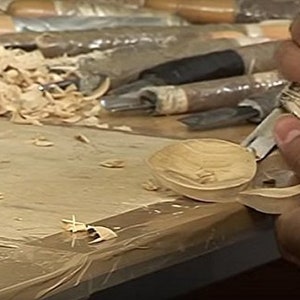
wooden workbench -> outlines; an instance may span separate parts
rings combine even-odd
[[[201,133],[190,133],[173,118],[104,118],[102,123],[108,123],[110,128],[123,125],[130,126],[132,133],[74,127],[46,126],[41,127],[13,125],[5,120],[0,120],[0,169],[1,175],[0,192],[4,195],[0,202],[0,221],[1,229],[0,252],[0,299],[28,300],[33,299],[86,299],[93,293],[115,287],[198,258],[208,259],[198,266],[199,277],[196,285],[203,285],[279,257],[272,233],[272,218],[255,212],[235,203],[225,204],[205,204],[187,199],[181,199],[169,192],[151,192],[143,189],[142,184],[152,177],[145,161],[152,153],[179,138],[204,137],[219,137],[238,142],[252,129],[247,126]],[[118,235],[116,239],[92,246],[83,238],[75,237],[61,229],[60,220],[76,215],[77,220],[90,224],[106,226],[115,230]],[[125,167],[121,169],[109,169],[101,167],[100,163],[110,157],[125,160]],[[31,141],[38,137],[44,137],[53,143],[53,147],[37,147]],[[237,247],[225,263],[220,251],[243,244],[244,249]],[[81,133],[90,140],[90,144],[82,143],[74,138]],[[257,238],[261,243],[261,247],[253,244]],[[231,263],[232,259],[239,263]]]

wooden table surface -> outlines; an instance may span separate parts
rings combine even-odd
[[[66,295],[75,299],[84,299],[92,293],[109,288],[142,276],[215,251],[257,233],[269,231],[273,225],[270,217],[256,213],[238,204],[205,204],[186,199],[181,199],[169,193],[161,192],[150,192],[143,189],[142,184],[152,177],[144,161],[152,153],[177,139],[201,137],[224,138],[238,142],[252,129],[248,126],[205,132],[189,132],[176,121],[176,117],[155,118],[151,117],[103,117],[103,123],[108,123],[111,130],[116,126],[129,126],[133,132],[116,132],[76,127],[45,126],[41,127],[14,125],[4,120],[0,120],[0,169],[1,175],[0,192],[4,195],[0,202],[0,222],[1,228],[0,255],[0,272],[1,276],[0,291],[0,299],[38,299],[42,298],[65,299]],[[79,221],[101,225],[114,229],[118,235],[117,239],[94,246],[88,245],[86,239],[72,236],[61,229],[60,219],[71,217],[75,214]],[[125,160],[125,167],[121,169],[109,169],[99,166],[102,161],[111,158]],[[53,147],[37,147],[31,141],[38,137],[46,138],[53,143]],[[89,144],[82,143],[74,138],[81,133],[90,140]],[[273,249],[263,260],[272,259],[277,249]]]

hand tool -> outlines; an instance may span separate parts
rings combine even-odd
[[[119,5],[121,4],[100,0],[49,0],[45,1],[37,0],[16,0],[11,2],[7,9],[8,14],[15,17],[37,18],[44,17],[67,16],[76,16],[121,17],[157,17],[166,19],[172,22],[173,19],[181,20],[185,24],[189,24],[180,17],[175,17],[174,14],[164,11],[153,10],[149,8],[139,7],[131,5]]]
[[[240,39],[213,39],[208,43],[203,41],[203,37],[192,39],[187,36],[186,38],[182,37],[181,43],[153,44],[140,44],[121,47],[105,53],[96,51],[92,53],[77,57],[75,62],[78,66],[77,73],[82,74],[87,79],[85,86],[87,86],[89,82],[93,82],[93,77],[99,74],[103,74],[110,78],[111,82],[111,88],[113,89],[138,79],[139,75],[145,70],[162,63],[186,57],[208,53],[215,51],[229,49],[234,49],[243,46],[261,42],[261,38],[255,39],[244,38]]]
[[[186,125],[191,130],[205,130],[237,125],[247,122],[251,122],[257,124],[263,121],[279,103],[278,96],[284,86],[279,86],[268,90],[265,92],[257,94],[243,100],[235,107],[229,107],[216,109],[187,116],[179,119],[179,121]]]
[[[283,89],[279,96],[279,106],[274,109],[253,131],[242,141],[241,145],[245,147],[254,152],[256,157],[257,161],[261,161],[269,155],[276,146],[275,139],[273,133],[273,129],[279,117],[283,114],[288,112],[293,114],[300,118],[300,83],[290,83]]]
[[[133,92],[144,87],[170,85],[178,85],[196,82],[212,80],[254,73],[270,71],[276,68],[274,56],[275,51],[280,43],[272,41],[233,49],[219,51],[215,51],[207,54],[188,57],[164,63],[151,68],[147,69],[140,73],[138,80],[110,91],[110,94],[123,94]]]
[[[144,6],[155,9],[163,10],[178,14],[191,22],[200,23],[237,23],[256,22],[264,20],[277,19],[291,19],[298,14],[300,2],[299,0],[286,0],[284,1],[272,0],[194,0],[144,0]]]
[[[169,115],[211,110],[223,107],[235,107],[240,102],[251,95],[268,90],[269,88],[279,86],[286,82],[276,70],[270,72],[258,73],[251,75],[236,76],[229,78],[199,82],[190,84],[175,86],[165,86],[144,88],[138,91],[120,95],[111,95],[103,96],[100,102],[103,107],[110,112],[135,111],[145,111],[154,115]]]

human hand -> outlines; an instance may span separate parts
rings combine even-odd
[[[282,42],[279,47],[277,51],[275,56],[277,63],[279,69],[282,75],[288,80],[292,82],[300,82],[300,69],[298,65],[300,61],[300,13],[294,20],[291,25],[290,28],[291,39]]]
[[[284,158],[291,168],[295,171],[296,175],[300,178],[300,119],[290,115],[285,115],[279,119],[275,127],[275,136],[277,144]],[[284,258],[300,266],[300,207],[294,210],[283,213],[277,220],[276,231],[279,246]],[[279,69],[284,77],[290,81],[296,82],[300,82],[300,67],[297,66],[300,62],[300,16],[298,16],[292,24],[290,29],[292,40],[284,41],[278,50],[276,56]]]
[[[300,179],[300,120],[294,116],[286,115],[279,119],[275,127],[275,137],[279,148],[286,161]],[[276,230],[279,246],[284,258],[300,266],[300,207],[296,209],[284,213],[277,219]]]

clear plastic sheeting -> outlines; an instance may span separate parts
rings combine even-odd
[[[91,17],[69,16],[59,17],[48,17],[36,19],[26,18],[13,18],[12,20],[15,27],[15,32],[32,31],[38,32],[57,31],[80,30],[82,31],[92,29],[97,29],[109,27],[126,26],[165,26],[182,25],[185,23],[176,17],[167,18],[153,17],[144,17],[134,16],[130,18],[126,17]]]
[[[64,16],[100,16],[104,17],[111,16],[125,16],[129,17],[133,16],[146,17],[163,17],[168,18],[172,15],[166,12],[148,9],[142,8],[136,9],[125,5],[121,5],[112,3],[104,3],[100,1],[94,1],[76,0],[71,2],[69,1],[61,1],[57,0],[53,2],[57,15]]]
[[[267,20],[280,19],[292,19],[299,13],[300,1],[298,0],[236,0],[238,9],[238,11],[236,14],[236,22],[241,23],[254,22],[258,22]]]

